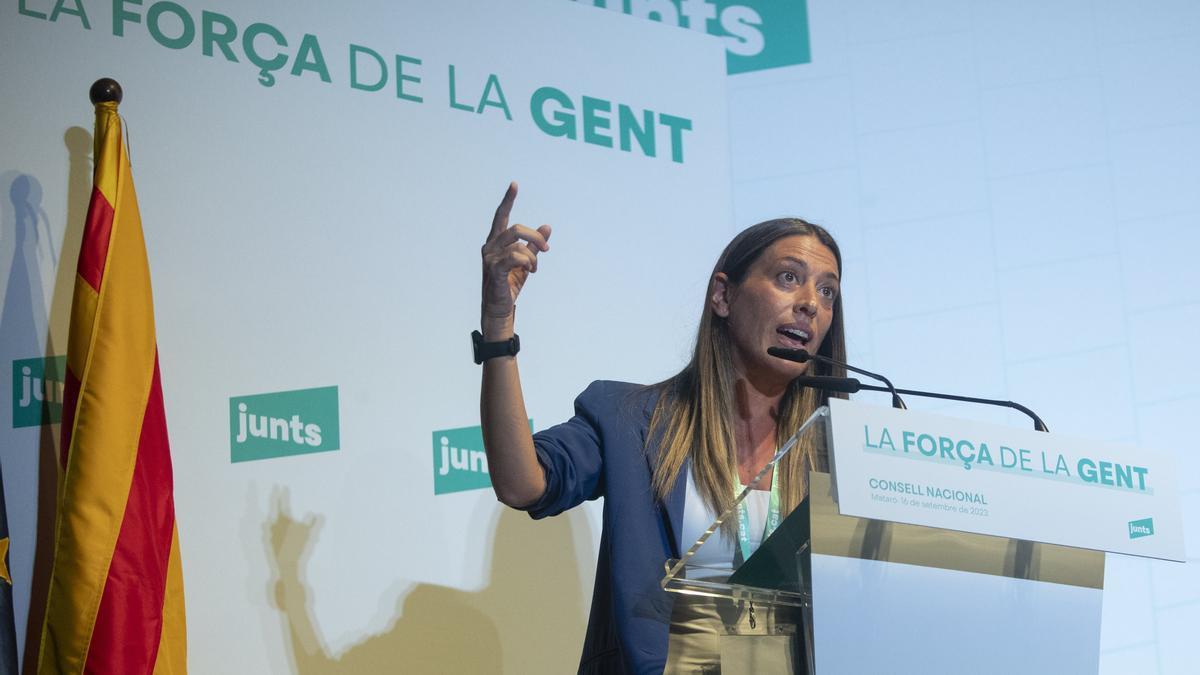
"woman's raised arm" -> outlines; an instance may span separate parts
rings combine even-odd
[[[520,382],[516,357],[505,355],[487,359],[483,364],[481,392],[481,425],[493,488],[499,500],[512,507],[525,507],[537,501],[546,490],[545,475],[536,457]],[[538,254],[547,251],[551,228],[545,224],[535,230],[518,224],[508,226],[509,217],[517,192],[517,183],[511,183],[495,213],[487,239],[482,248],[483,278],[481,313],[481,330],[484,342],[504,342],[514,335],[515,301],[529,275],[537,271]]]

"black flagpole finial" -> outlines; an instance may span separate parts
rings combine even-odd
[[[114,102],[119,104],[122,100],[123,96],[123,92],[119,83],[111,78],[101,78],[92,85],[89,92],[89,98],[93,104],[98,104],[104,102]]]

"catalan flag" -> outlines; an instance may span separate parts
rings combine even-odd
[[[63,471],[59,486],[54,558],[38,665],[39,673],[185,674],[186,645],[182,575],[173,499],[172,474],[159,371],[149,269],[129,161],[117,110],[121,88],[111,80],[100,80],[91,89],[95,108],[94,185],[80,249],[71,312],[62,425]]]

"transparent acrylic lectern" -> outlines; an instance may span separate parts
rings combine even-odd
[[[720,565],[700,564],[706,546],[720,545],[720,529],[756,485],[769,486],[763,476],[791,451],[808,447],[827,448],[832,460],[829,408],[821,407],[801,426],[735,501],[678,560],[666,560],[662,586],[681,603],[709,603],[719,608],[710,622],[721,638],[716,657],[722,675],[787,673],[944,672],[1002,673],[1021,672],[1096,673],[1098,666],[1100,611],[1104,572],[1104,552],[841,515],[830,473],[809,472],[808,496],[743,563]],[[672,617],[672,650],[684,643],[674,641],[678,612]]]
[[[711,612],[718,619],[715,629],[724,636],[762,637],[767,639],[747,639],[742,648],[730,648],[739,642],[722,643],[717,652],[722,673],[745,672],[765,673],[811,673],[814,667],[809,656],[812,652],[811,584],[805,567],[809,545],[806,513],[810,502],[806,500],[763,541],[756,552],[740,564],[716,565],[698,563],[705,546],[719,546],[719,532],[723,524],[735,516],[739,505],[756,489],[770,489],[765,477],[795,447],[813,443],[823,448],[827,441],[828,407],[821,407],[783,444],[770,461],[737,497],[732,505],[684,553],[680,560],[667,560],[663,587],[668,591],[691,597],[676,602],[705,602],[696,598],[710,598],[713,605],[727,610]],[[761,629],[757,617],[764,615]]]

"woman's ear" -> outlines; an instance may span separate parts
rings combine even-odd
[[[732,286],[727,275],[722,272],[717,272],[713,277],[710,286],[710,306],[713,312],[718,316],[722,318],[728,318],[729,314],[729,309],[731,302]]]

